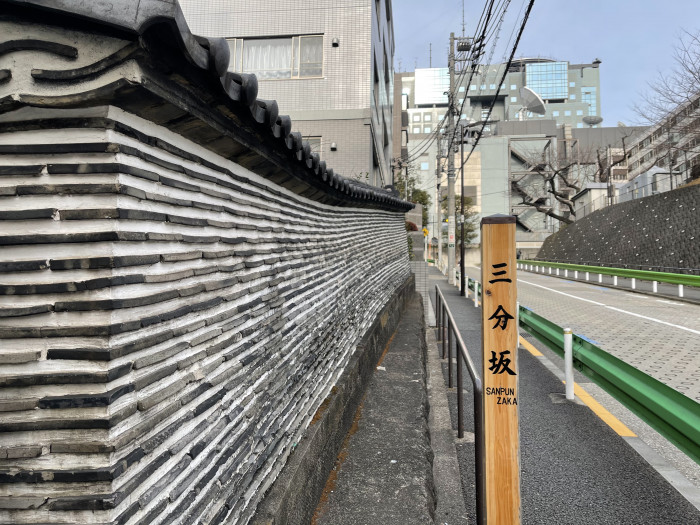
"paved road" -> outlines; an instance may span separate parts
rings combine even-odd
[[[586,405],[557,402],[563,389],[560,379],[543,366],[543,361],[524,351],[520,351],[520,404],[523,523],[594,524],[683,524],[700,523],[700,512],[674,488],[624,439],[604,423]],[[431,285],[439,284],[445,295],[470,352],[480,367],[480,310],[459,296],[457,290],[447,284],[442,276],[435,271],[430,274]],[[470,519],[474,519],[474,445],[467,439],[457,445],[466,504]],[[471,394],[469,390],[465,393],[466,431],[473,432]],[[456,393],[451,392],[451,405],[455,405]],[[453,427],[456,428],[456,415],[453,408]],[[523,281],[518,288],[527,286]]]
[[[546,275],[520,271],[518,275],[518,296],[521,304],[559,325],[570,327],[577,334],[584,336],[611,354],[634,366],[691,398],[700,401],[700,305],[664,298],[563,279]],[[465,270],[470,278],[480,280],[480,268],[470,267]]]

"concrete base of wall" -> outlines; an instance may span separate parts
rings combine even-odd
[[[329,396],[322,405],[300,443],[259,506],[250,523],[252,525],[306,525],[310,522],[338,453],[352,422],[376,365],[395,329],[407,301],[415,291],[415,280],[412,274],[389,300],[359,344],[357,350]]]

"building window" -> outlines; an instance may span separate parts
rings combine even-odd
[[[412,116],[412,121],[415,122],[420,122],[421,120],[421,115],[417,113],[414,113]]]
[[[469,91],[475,91],[476,89],[476,85],[470,85],[469,89],[471,90]]]
[[[510,102],[513,103],[517,102],[517,97],[513,96],[514,97],[510,97]]]
[[[517,86],[515,85],[510,85],[510,89],[513,90],[517,90]]]
[[[420,162],[420,170],[423,171],[428,171],[429,169],[429,162],[425,161],[421,161],[423,162]]]
[[[426,122],[431,122],[432,118],[432,114],[430,113],[424,113],[423,116],[423,121]]]
[[[553,111],[552,112],[552,116],[555,117],[559,117],[560,113],[559,111],[555,110]]]
[[[482,108],[481,113],[481,119],[482,121],[486,121],[488,119],[489,115],[489,109],[487,108]]]
[[[570,94],[569,97],[570,100],[576,100],[576,94]]]
[[[465,91],[465,87],[464,86],[460,86],[458,91],[460,92],[464,92]]]
[[[482,84],[480,88],[481,90],[485,90],[486,89],[486,85],[484,84]]]
[[[565,110],[564,115],[565,116],[571,116],[571,111],[569,110]]]
[[[577,110],[576,113],[577,116],[582,116],[583,114],[583,110]]]
[[[420,132],[420,126],[413,126],[412,131],[413,134],[419,134]]]
[[[490,84],[489,87],[489,89],[494,90],[496,89],[496,85],[494,84]]]
[[[568,62],[542,62],[540,63],[531,63],[526,65],[526,85],[537,93],[545,100],[558,99],[565,99],[568,95]]]
[[[569,82],[569,87],[574,87],[576,86],[575,82]]]
[[[274,79],[307,78],[321,77],[323,60],[323,35],[306,35],[281,38],[247,39],[228,39],[232,57],[231,62],[234,71],[253,73],[261,80]]]
[[[597,90],[596,87],[581,87],[581,103],[588,104],[589,108],[588,115],[597,115],[597,111],[596,94]]]
[[[432,129],[431,126],[427,125],[429,126],[424,126],[423,131],[425,133],[430,133]]]
[[[577,128],[583,128],[583,123],[577,123]]]

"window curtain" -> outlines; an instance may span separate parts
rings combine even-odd
[[[255,73],[259,79],[282,79],[291,77],[292,43],[291,38],[279,38],[277,39],[269,39],[247,40],[244,43],[243,56],[243,72]]]
[[[322,50],[323,40],[323,36],[313,36],[311,37],[300,37],[300,77],[316,77],[322,75],[323,49]]]

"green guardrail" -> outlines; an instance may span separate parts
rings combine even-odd
[[[605,267],[564,263],[558,263],[546,261],[521,260],[517,262],[520,264],[564,269],[574,271],[596,273],[606,275],[630,278],[635,278],[641,280],[663,282],[673,284],[680,284],[686,286],[691,286],[700,287],[700,275],[679,274],[673,273]]]
[[[576,368],[595,382],[659,432],[700,465],[700,404],[626,363],[602,350],[582,336],[573,335],[573,361]],[[564,356],[564,337],[562,328],[525,307],[520,306],[520,325],[559,355]]]

